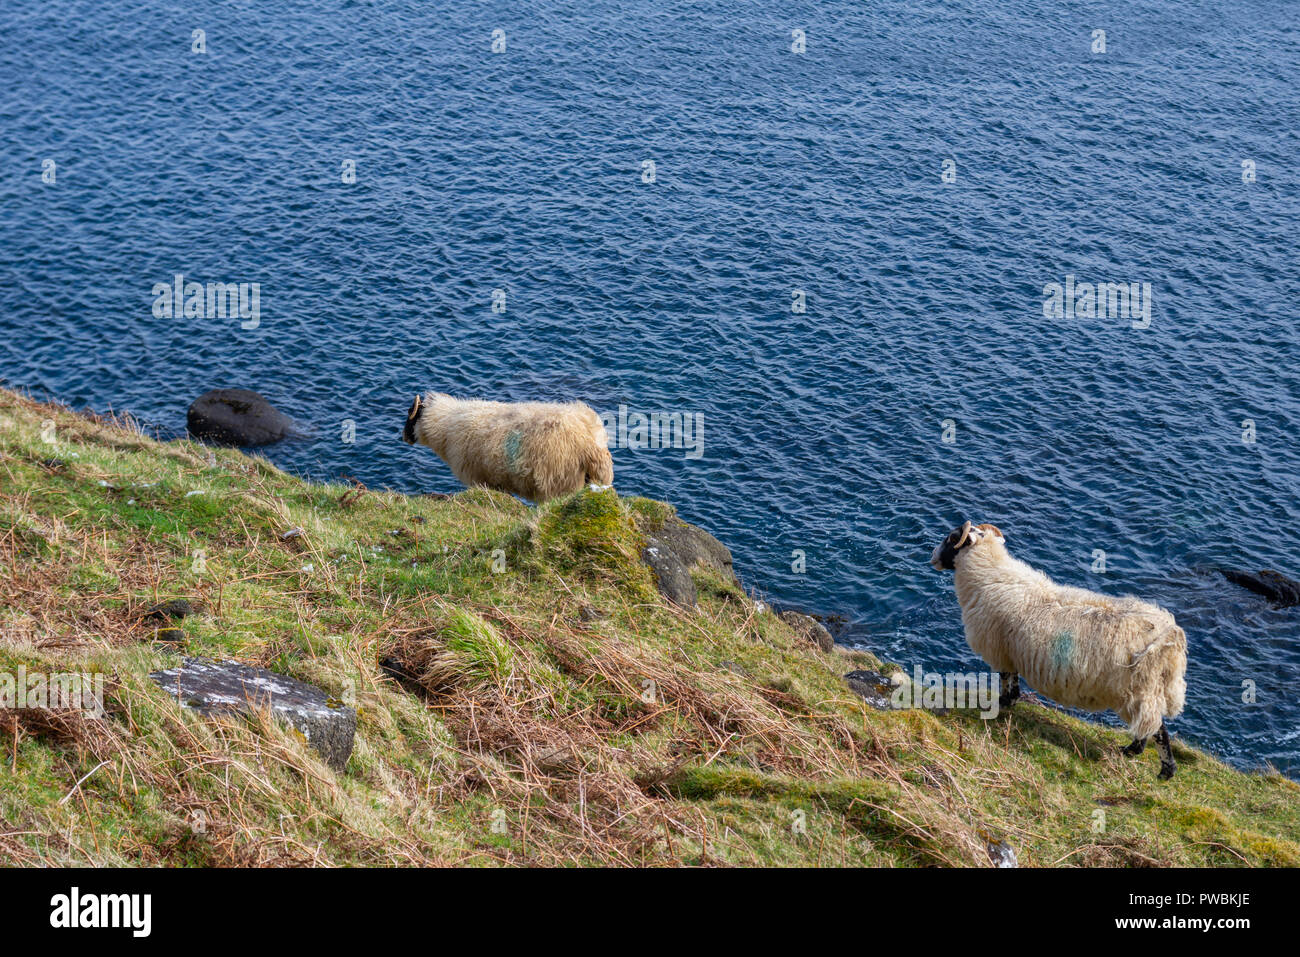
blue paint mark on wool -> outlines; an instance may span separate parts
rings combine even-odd
[[[522,433],[518,430],[512,430],[506,437],[504,449],[508,468],[513,472],[518,471],[521,453]]]
[[[1051,659],[1054,671],[1059,672],[1071,669],[1074,651],[1074,635],[1067,630],[1054,635],[1051,653]]]

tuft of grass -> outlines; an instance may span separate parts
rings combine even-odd
[[[1179,775],[1157,782],[1155,753],[1124,759],[1118,733],[1030,703],[987,722],[972,713],[872,712],[843,685],[844,672],[882,664],[867,651],[818,652],[778,617],[708,569],[693,570],[701,602],[691,613],[664,603],[640,559],[642,532],[674,514],[670,505],[587,489],[534,509],[505,494],[474,488],[448,498],[411,497],[354,486],[308,484],[240,451],[150,439],[134,422],[87,417],[0,390],[0,684],[18,671],[103,674],[106,716],[16,706],[0,713],[0,864],[181,866],[590,864],[613,865],[989,865],[988,843],[1008,841],[1023,864],[1043,866],[1300,865],[1300,787],[1278,774],[1242,774],[1178,742]],[[146,677],[185,654],[234,658],[312,683],[358,710],[356,747],[343,774],[324,766],[302,738],[263,715],[212,720],[187,712]],[[187,598],[195,610],[165,642],[144,611],[166,598]]]
[[[491,624],[471,612],[457,609],[443,631],[447,649],[453,659],[453,668],[471,682],[483,685],[502,685],[510,680],[513,673],[514,657],[510,649]]]
[[[649,531],[662,527],[664,523],[675,517],[677,513],[675,507],[670,504],[638,496],[633,496],[622,499],[624,506],[633,516],[639,527]]]
[[[608,580],[640,600],[653,600],[654,592],[651,575],[639,558],[646,541],[634,521],[634,512],[613,488],[599,489],[586,488],[539,506],[534,516],[510,540],[512,550],[522,562],[535,568],[549,568],[564,572],[571,572],[590,580]]]

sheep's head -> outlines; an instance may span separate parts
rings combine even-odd
[[[408,410],[403,435],[403,440],[408,444],[414,444],[416,440],[415,428],[422,408],[423,401],[421,396],[417,394],[413,402]]]
[[[941,544],[935,548],[931,556],[930,563],[936,570],[953,570],[958,553],[983,541],[1002,543],[1006,540],[1001,531],[996,526],[989,524],[974,526],[968,520],[960,527],[951,531]]]

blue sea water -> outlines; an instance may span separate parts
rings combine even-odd
[[[1068,583],[1155,599],[1174,611],[1190,636],[1189,703],[1174,731],[1238,764],[1300,773],[1300,609],[1277,610],[1208,571],[1217,565],[1300,574],[1300,199],[1300,16],[1292,2],[744,2],[390,0],[298,3],[5,0],[0,26],[0,378],[76,405],[127,410],[166,429],[182,430],[187,403],[212,386],[252,387],[316,430],[317,439],[270,447],[271,460],[299,473],[418,492],[458,487],[432,453],[399,442],[404,411],[417,389],[504,399],[584,399],[597,409],[702,414],[703,456],[676,449],[613,451],[619,490],[667,500],[732,546],[742,578],[774,599],[851,618],[844,640],[932,670],[972,669],[949,576],[928,567],[929,550],[963,517],[999,524],[1015,553]],[[155,317],[153,288],[180,273],[190,281],[259,283],[259,320]],[[1151,283],[1150,328],[1118,316],[1044,318],[1044,286],[1078,281]],[[1257,685],[1258,703],[1242,703],[1242,682]],[[356,422],[356,442],[341,441],[344,419]]]

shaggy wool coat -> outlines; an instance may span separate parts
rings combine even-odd
[[[430,392],[425,396],[413,427],[416,441],[432,449],[451,469],[457,478],[467,486],[486,486],[539,502],[578,490],[588,483],[610,485],[613,481],[613,468],[606,432],[600,419],[590,407],[580,402],[561,404],[534,402],[514,403],[457,399],[445,394]]]
[[[1047,575],[1010,556],[1001,537],[985,533],[977,542],[957,552],[954,564],[955,584],[968,644],[982,659],[999,672],[1019,672],[1033,688],[1061,704],[1093,711],[1112,709],[1127,724],[1135,739],[1146,739],[1159,729],[1163,718],[1180,715],[1185,702],[1186,636],[1168,611],[1132,597],[1114,598],[1078,588],[1055,584]]]

